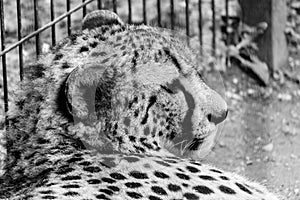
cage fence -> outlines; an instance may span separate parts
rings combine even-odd
[[[2,111],[8,112],[9,106],[10,91],[15,87],[16,82],[23,79],[24,65],[40,56],[40,55],[49,51],[50,47],[56,45],[59,40],[80,30],[81,20],[88,12],[98,9],[107,9],[113,11],[130,24],[148,24],[183,32],[186,36],[188,44],[196,45],[201,53],[205,45],[210,46],[212,56],[215,56],[216,52],[217,38],[217,30],[220,26],[221,11],[222,12],[226,28],[229,16],[229,2],[234,0],[155,0],[151,1],[141,0],[129,0],[125,1],[109,0],[66,0],[62,1],[46,0],[33,0],[27,1],[13,0],[0,0],[0,6],[1,48],[0,57],[1,55],[2,84],[3,96],[0,100],[4,102]],[[11,71],[17,71],[18,75],[14,73]],[[1,117],[4,118],[5,114]]]

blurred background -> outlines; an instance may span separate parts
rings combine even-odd
[[[138,24],[146,24],[174,30],[203,58],[203,74],[209,85],[222,94],[229,106],[229,115],[223,126],[215,148],[204,162],[212,163],[219,167],[245,175],[252,179],[266,184],[274,191],[283,194],[287,200],[300,200],[300,73],[300,57],[299,53],[300,33],[300,0],[157,0],[51,0],[1,0],[0,5],[1,27],[1,51],[0,86],[1,90],[0,101],[0,120],[3,128],[5,117],[5,111],[9,110],[13,96],[13,92],[22,78],[23,68],[26,64],[34,61],[38,57],[51,51],[51,47],[67,36],[81,30],[81,21],[85,14],[96,9],[108,9],[117,12],[121,19],[129,23]],[[0,145],[5,143],[4,136],[0,132]],[[5,149],[0,149],[0,157],[5,153]]]

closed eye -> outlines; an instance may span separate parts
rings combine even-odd
[[[174,94],[174,92],[170,89],[167,87],[163,85],[160,85],[162,89],[166,91],[166,92],[170,94]]]

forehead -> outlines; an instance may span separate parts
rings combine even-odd
[[[163,29],[151,28],[144,26],[129,26],[124,31],[118,32],[108,38],[106,41],[102,41],[100,45],[91,52],[88,60],[104,70],[112,67],[119,69],[121,73],[125,74],[124,78],[128,81],[132,79],[136,80],[140,83],[149,84],[160,84],[169,83],[180,76],[189,77],[189,74],[193,74],[201,68],[201,65],[199,65],[197,53],[191,50],[185,43],[186,42],[179,39],[171,32]]]

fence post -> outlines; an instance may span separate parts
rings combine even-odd
[[[242,10],[242,20],[247,24],[253,26],[260,22],[264,21],[268,23],[268,28],[265,34],[259,38],[258,42],[259,52],[259,56],[263,61],[267,63],[272,73],[277,69],[287,64],[288,53],[285,35],[284,31],[286,23],[287,12],[286,1],[284,0],[239,0]]]

